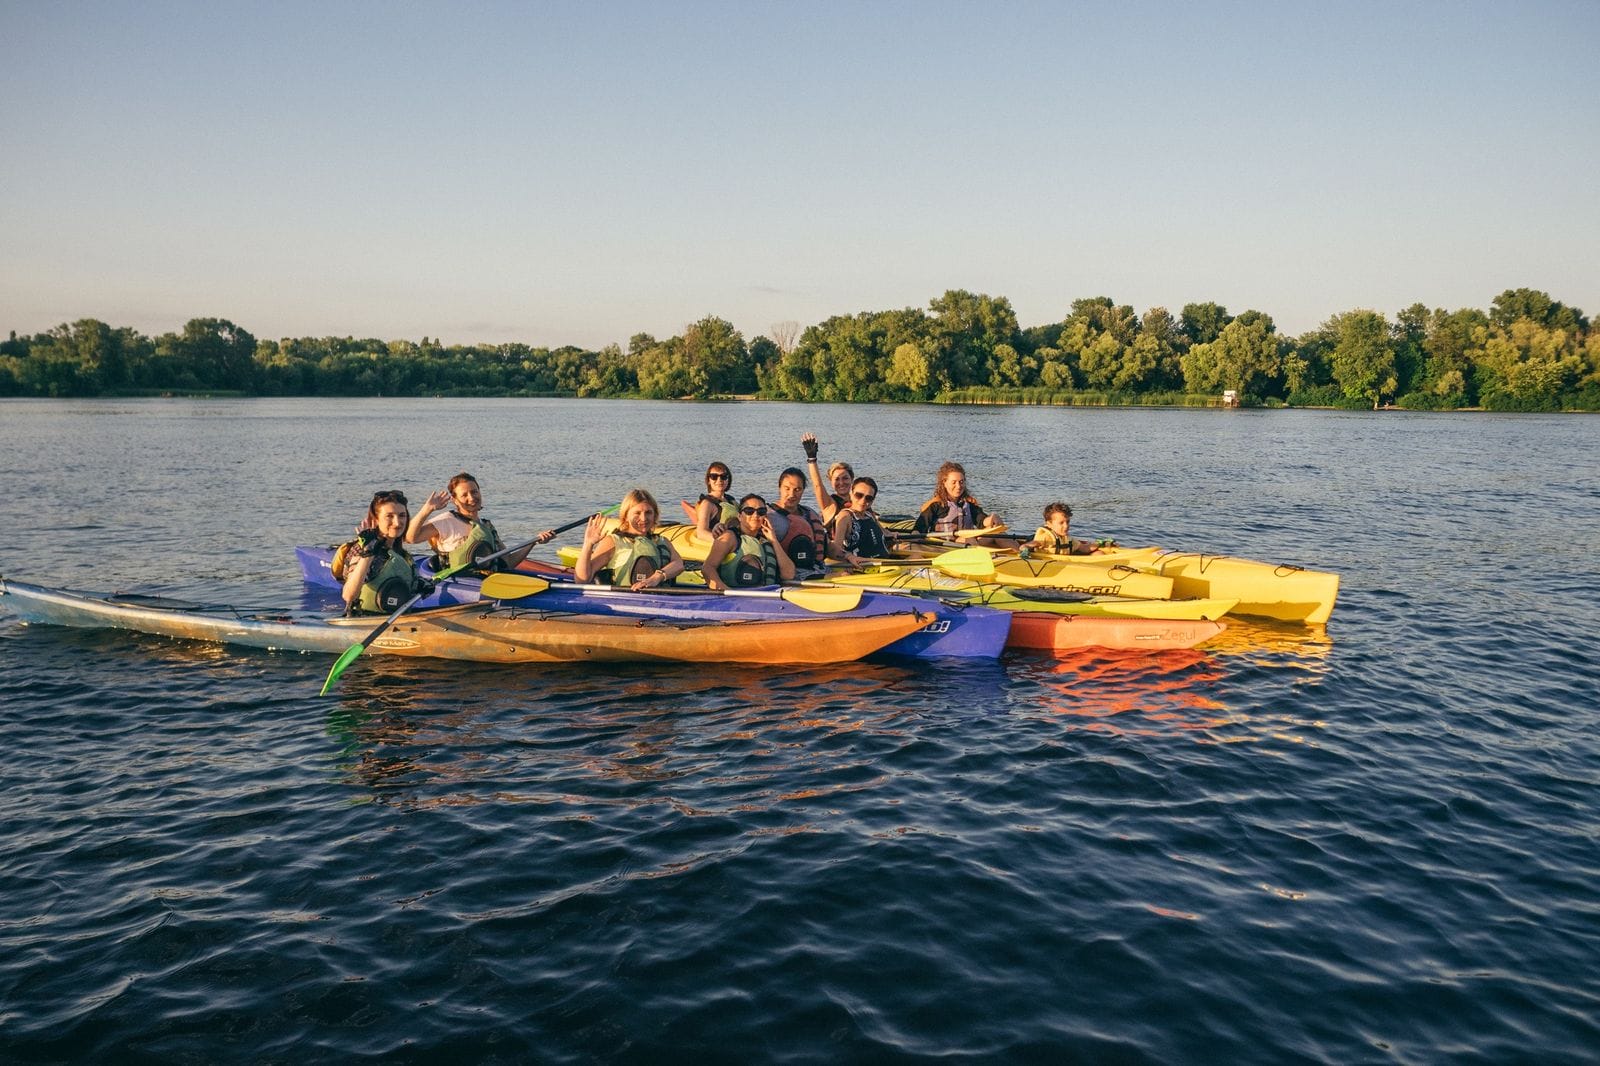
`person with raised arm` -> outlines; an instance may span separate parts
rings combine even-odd
[[[608,520],[599,513],[589,520],[573,571],[575,580],[582,583],[592,582],[640,591],[667,584],[683,572],[685,565],[671,540],[654,532],[660,515],[655,496],[642,488],[634,488],[626,494],[619,505],[617,526],[607,533]]]
[[[852,467],[846,462],[836,461],[828,469],[826,486],[821,474],[818,457],[818,441],[814,434],[808,432],[802,436],[802,443],[807,459],[807,468],[820,513],[824,523],[831,523],[838,512],[849,506],[848,498],[855,475]]]

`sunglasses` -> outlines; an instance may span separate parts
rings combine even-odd
[[[731,474],[725,473],[713,472],[706,475],[706,481],[722,481],[731,482]]]
[[[375,493],[373,497],[373,503],[388,502],[397,502],[403,504],[409,503],[404,493],[397,490],[386,490]]]
[[[764,506],[760,507],[743,507],[740,509],[742,514],[756,516],[764,516],[768,514],[768,508]]]
[[[858,492],[852,492],[852,497],[867,503],[872,503],[876,498],[876,494],[869,494]]]

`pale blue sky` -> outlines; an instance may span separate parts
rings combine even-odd
[[[778,322],[919,305],[953,287],[1009,297],[1024,327],[1062,319],[1074,298],[1105,295],[1139,309],[1204,300],[1266,311],[1290,334],[1354,307],[1487,306],[1505,288],[1529,286],[1599,314],[1600,3],[947,4],[943,3],[677,4],[58,3],[0,0],[0,329],[29,333],[87,316],[157,334],[197,316],[227,317],[261,337],[344,335],[600,347],[642,331],[668,337],[707,313],[726,317],[751,338]]]

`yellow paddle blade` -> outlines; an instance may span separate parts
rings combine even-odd
[[[483,578],[479,596],[484,599],[518,599],[542,592],[551,587],[548,581],[530,575],[514,573],[492,573]]]
[[[995,572],[993,558],[989,550],[979,547],[969,547],[944,553],[926,562],[945,573],[961,577],[983,578],[992,576]]]
[[[781,599],[810,611],[821,613],[835,613],[851,611],[859,606],[863,590],[858,587],[786,587],[781,590]]]
[[[970,529],[965,529],[954,531],[953,536],[961,540],[976,538],[1002,535],[1008,532],[1008,527],[1002,523],[991,527]]]

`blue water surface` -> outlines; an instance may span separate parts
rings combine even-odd
[[[1216,644],[1181,653],[1006,657],[997,663],[870,662],[825,669],[500,667],[362,657],[331,698],[317,696],[328,659],[22,624],[0,611],[0,1061],[585,1061],[816,1062],[1595,1062],[1600,1055],[1600,740],[1600,607],[1600,422],[1592,417],[492,400],[0,401],[0,481],[12,503],[4,576],[44,584],[254,604],[294,603],[301,593],[291,548],[345,537],[375,488],[402,487],[417,501],[463,467],[479,476],[495,523],[512,536],[566,522],[646,484],[666,503],[697,494],[707,460],[730,463],[736,491],[770,491],[807,430],[880,483],[883,511],[916,510],[943,459],[960,458],[983,505],[1028,530],[1051,499],[1073,503],[1074,532],[1333,569],[1344,583],[1327,630],[1238,621]]]

